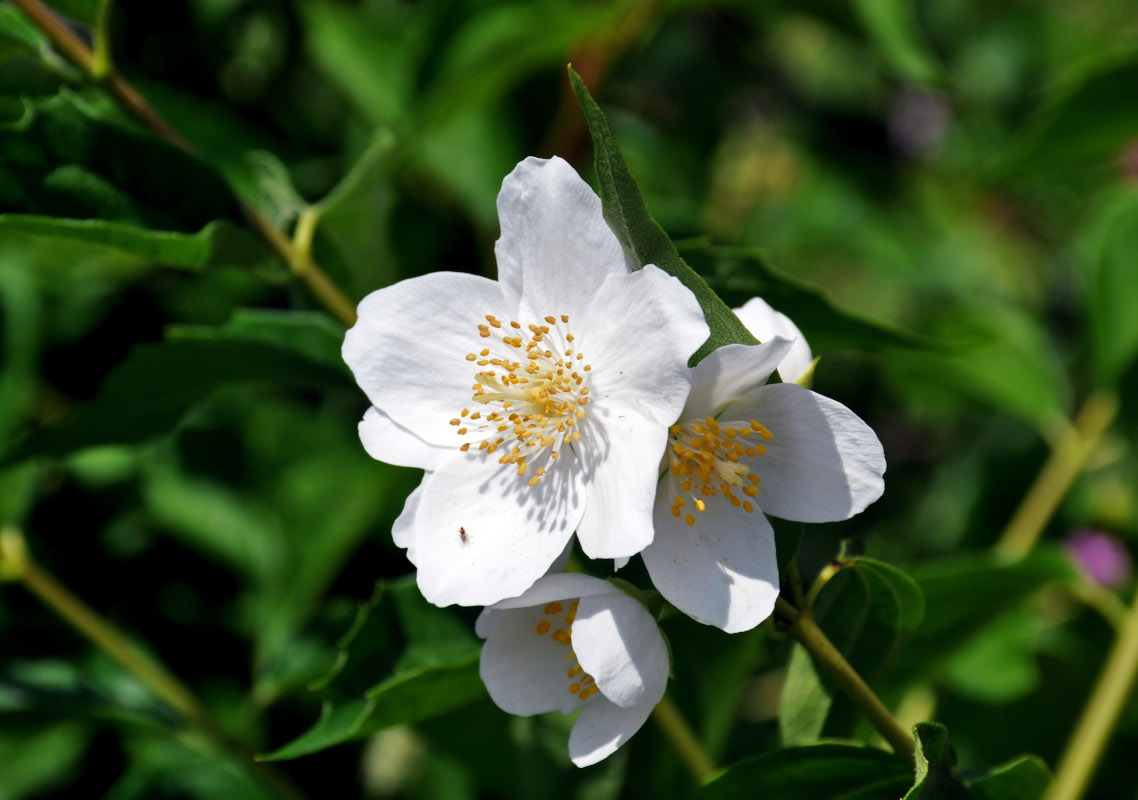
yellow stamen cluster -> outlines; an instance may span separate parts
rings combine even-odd
[[[487,414],[466,408],[450,422],[461,436],[472,436],[458,448],[466,453],[476,441],[478,450],[493,453],[502,448],[499,463],[516,465],[519,477],[526,475],[533,463],[546,455],[544,463],[536,468],[527,484],[535,486],[559,456],[557,445],[580,441],[580,430],[575,428],[585,415],[589,391],[584,374],[592,369],[584,361],[584,355],[573,348],[574,336],[563,329],[570,317],[545,316],[543,325],[530,324],[524,327],[517,320],[504,323],[492,315],[485,315],[486,323],[478,325],[479,337],[492,340],[478,352],[466,354],[465,359],[485,369],[476,374],[476,382],[472,387],[474,402],[491,407]]]
[[[762,443],[753,440],[752,435],[767,442],[773,439],[771,432],[757,421],[721,423],[708,416],[702,423],[679,423],[670,427],[670,443],[669,460],[672,473],[678,481],[682,494],[674,497],[671,514],[692,527],[695,523],[695,514],[685,511],[687,501],[684,495],[691,496],[695,511],[702,512],[706,509],[705,497],[723,496],[733,505],[749,513],[756,508],[751,501],[757,496],[759,479],[741,459],[765,455],[766,449]],[[736,491],[741,492],[746,498],[735,495]]]
[[[565,609],[560,601],[549,602],[543,609],[543,615],[557,619],[554,623],[544,618],[537,623],[536,632],[540,637],[552,631],[551,638],[557,643],[571,648],[565,660],[570,665],[567,671],[567,676],[570,681],[568,692],[584,702],[599,691],[594,678],[586,673],[578,662],[575,654],[572,650],[571,631],[577,612],[579,600],[571,603],[567,614],[563,618],[559,617]],[[562,620],[565,627],[560,627]],[[554,624],[559,625],[554,629]]]

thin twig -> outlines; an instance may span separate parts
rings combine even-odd
[[[831,642],[813,620],[813,616],[810,611],[797,609],[781,597],[776,602],[776,611],[789,626],[787,634],[801,644],[810,654],[815,661],[838,685],[851,699],[870,723],[886,740],[895,752],[912,760],[915,750],[914,739],[893,716],[873,691]]]
[[[1046,796],[1046,800],[1077,800],[1085,793],[1111,734],[1124,708],[1138,676],[1138,593],[1119,628],[1109,656],[1056,769],[1055,777]]]
[[[1011,559],[1021,558],[1032,550],[1052,516],[1093,453],[1118,412],[1119,404],[1117,396],[1112,392],[1100,390],[1089,396],[1077,414],[1072,425],[1062,436],[995,546],[997,551]]]
[[[285,800],[295,800],[304,797],[275,770],[253,760],[253,753],[224,730],[206,707],[181,680],[132,641],[111,623],[92,609],[34,561],[28,552],[22,534],[11,527],[0,530],[0,580],[20,583],[80,633],[141,682],[221,751],[227,753],[268,788]]]

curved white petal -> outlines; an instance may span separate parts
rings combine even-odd
[[[558,573],[544,576],[524,592],[515,597],[505,599],[494,604],[493,609],[512,609],[543,605],[549,602],[612,594],[625,594],[606,580],[579,573]]]
[[[780,589],[773,530],[760,510],[749,513],[733,506],[723,497],[707,497],[705,512],[695,514],[695,526],[690,526],[670,513],[671,503],[677,492],[676,481],[667,475],[661,482],[655,513],[655,540],[641,554],[654,585],[669,602],[696,620],[732,633],[748,630],[759,624],[772,613]]]
[[[479,667],[480,675],[496,705],[511,714],[525,716],[557,710],[567,714],[580,707],[583,701],[567,690],[573,681],[567,676],[571,663],[566,660],[570,648],[553,641],[549,633],[538,634],[538,624],[546,618],[541,608],[528,607],[510,610],[489,609],[482,614],[492,613],[493,626],[483,624],[483,628],[490,628],[491,634],[483,646]]]
[[[461,443],[449,421],[471,402],[476,367],[464,357],[487,346],[491,340],[480,338],[478,328],[487,314],[510,317],[497,282],[462,273],[439,272],[403,281],[368,295],[358,306],[359,321],[347,332],[341,354],[371,402],[403,427],[432,445],[457,447]]]
[[[417,581],[424,598],[437,605],[489,605],[521,594],[539,579],[562,552],[580,518],[583,501],[580,472],[569,450],[538,485],[530,487],[512,465],[498,465],[493,455],[480,461],[481,454],[459,454],[426,476],[412,525],[413,544],[407,555],[417,567]]]
[[[398,424],[375,406],[368,408],[358,427],[359,435],[366,452],[374,459],[399,466],[432,469],[454,453],[454,448],[431,445]]]
[[[756,390],[764,385],[779,363],[784,359],[792,344],[788,339],[774,338],[757,345],[728,344],[713,351],[692,369],[692,389],[680,418],[685,421],[701,421],[708,416],[716,417],[726,405]]]
[[[813,361],[813,354],[804,336],[790,318],[774,309],[761,298],[755,297],[734,311],[746,328],[762,343],[777,336],[794,342],[777,369],[783,382],[794,383],[808,370]]]
[[[771,431],[773,439],[765,443],[766,453],[747,462],[760,479],[757,503],[763,511],[781,518],[804,522],[828,522],[846,519],[860,512],[882,495],[886,465],[881,443],[871,429],[849,409],[837,402],[799,386],[784,383],[765,386],[745,402],[730,407],[723,413],[723,419],[756,419]]]
[[[652,511],[661,458],[667,445],[668,428],[626,407],[613,409],[607,404],[597,403],[592,409],[592,414],[582,426],[582,460],[587,487],[585,509],[577,530],[577,537],[585,554],[591,558],[618,558],[631,556],[639,552],[652,541]]]
[[[413,550],[414,546],[414,523],[422,496],[423,486],[430,476],[429,471],[418,486],[408,495],[401,513],[392,526],[392,538],[395,545],[408,550],[408,559],[414,562]]]
[[[709,329],[695,296],[675,278],[649,264],[633,274],[608,276],[598,292],[575,343],[592,368],[589,381],[592,400],[618,415],[629,408],[663,426],[671,425],[679,415],[692,384],[687,360],[709,336]]]
[[[581,598],[572,630],[573,648],[582,667],[593,677],[605,698],[623,708],[643,705],[654,706],[664,694],[669,670],[667,649],[655,620],[636,598],[622,592],[611,594]]]
[[[656,704],[623,708],[608,701],[600,695],[594,695],[588,701],[573,727],[569,741],[569,751],[572,762],[579,767],[586,767],[597,763],[610,755],[631,738],[645,722]]]
[[[524,160],[504,179],[497,203],[501,232],[495,251],[502,291],[522,313],[534,316],[533,322],[547,315],[569,314],[571,323],[587,309],[606,276],[630,272],[621,245],[603,219],[600,200],[593,191],[566,162],[559,158],[541,159],[531,157]]]

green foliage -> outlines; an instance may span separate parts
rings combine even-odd
[[[330,673],[312,686],[325,697],[320,719],[299,738],[263,757],[269,761],[301,757],[343,742],[367,736],[387,727],[423,720],[471,702],[484,694],[477,667],[480,645],[468,628],[449,611],[431,606],[421,597],[412,579],[404,579],[390,585],[379,584],[370,602],[362,605],[352,628],[341,641],[339,658]]]
[[[970,795],[956,773],[956,756],[950,743],[947,729],[936,723],[921,723],[914,727],[916,750],[914,759],[916,767],[916,782],[906,794],[904,800],[968,800]]]
[[[266,382],[292,387],[351,386],[349,375],[332,355],[336,334],[323,319],[316,325],[310,316],[283,322],[271,314],[239,317],[234,325],[214,331],[182,331],[180,336],[159,344],[140,345],[109,375],[96,397],[59,427],[33,432],[4,455],[7,464],[42,455],[62,455],[96,445],[137,443],[168,432],[191,407],[222,386],[246,382]]]
[[[1051,774],[1044,762],[1036,756],[1023,756],[986,771],[968,780],[968,788],[971,795],[976,800],[1042,800],[1051,780]]]
[[[727,800],[766,796],[826,797],[836,800],[865,800],[894,797],[905,790],[911,779],[911,770],[902,760],[881,750],[862,746],[829,743],[782,749],[756,756],[732,766],[701,788],[697,795],[700,800]]]
[[[1128,188],[1108,193],[1089,215],[1082,245],[1088,276],[1086,310],[1090,332],[1092,375],[1103,385],[1113,385],[1132,362],[1138,350],[1138,283],[1134,279],[1134,253],[1138,251],[1138,192]]]

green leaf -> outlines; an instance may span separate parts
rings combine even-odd
[[[908,635],[920,625],[925,610],[922,592],[914,580],[895,567],[867,557],[842,558],[844,566],[826,585],[816,601],[815,614],[819,624],[858,673],[871,684],[880,676],[893,657],[902,634]],[[847,736],[853,733],[862,718],[846,695],[835,691],[832,680],[815,672],[792,654],[791,666],[795,683],[782,695],[786,705],[780,707],[780,732],[796,741],[810,741],[823,733],[830,736]]]
[[[792,522],[771,518],[770,521],[774,532],[776,549],[776,557],[779,575],[785,575],[787,566],[792,558],[797,554],[805,532],[805,524]]]
[[[7,725],[0,733],[0,763],[4,764],[4,779],[0,783],[0,800],[15,800],[45,795],[52,787],[66,786],[77,768],[91,735],[90,728],[74,720],[49,723]]]
[[[871,588],[873,612],[887,625],[905,631],[915,630],[924,618],[925,608],[925,598],[919,585],[908,575],[892,565],[867,557],[857,557],[848,562],[847,568],[861,573]]]
[[[223,386],[261,382],[290,387],[318,388],[353,387],[347,370],[313,358],[286,341],[259,341],[248,335],[225,335],[224,329],[214,338],[178,338],[161,343],[137,345],[126,359],[110,372],[94,399],[67,418],[58,428],[37,430],[6,452],[0,463],[11,463],[36,456],[63,455],[90,446],[106,444],[135,444],[170,431],[190,408]],[[326,330],[315,326],[310,329],[315,337],[326,336]]]
[[[1113,385],[1132,362],[1138,351],[1138,281],[1134,280],[1135,255],[1138,251],[1138,192],[1130,185],[1109,192],[1096,206],[1085,223],[1081,250],[1089,273],[1086,298],[1086,314],[1090,332],[1092,373],[1098,384]]]
[[[97,220],[62,219],[57,217],[3,213],[0,217],[0,234],[13,233],[85,243],[109,248],[168,266],[197,270],[224,267],[258,267],[276,264],[276,258],[259,239],[228,221],[222,220],[209,223],[196,234],[149,230],[135,225]]]
[[[1043,760],[1036,756],[1025,755],[970,778],[967,782],[973,800],[1042,800],[1053,776]]]
[[[916,769],[916,782],[904,796],[904,800],[969,800],[970,795],[958,776],[955,768],[956,757],[948,738],[948,730],[938,723],[925,722],[917,724],[913,729],[916,742],[916,750],[914,758]]]
[[[330,673],[312,687],[325,697],[320,718],[312,728],[288,744],[264,756],[263,760],[286,760],[310,754],[341,743],[365,737],[387,727],[424,720],[474,701],[485,694],[478,672],[480,644],[453,612],[432,606],[423,599],[411,576],[389,584],[379,583],[371,600],[362,606],[353,627],[340,643],[340,657]]]
[[[926,610],[923,622],[909,637],[893,668],[893,676],[899,679],[936,674],[953,654],[966,647],[989,626],[1000,621],[1003,612],[1011,610],[1025,598],[1050,582],[1078,580],[1078,576],[1068,559],[1058,552],[1039,548],[1017,562],[1003,563],[989,553],[955,556],[925,563],[912,572],[924,595]]]
[[[821,735],[832,704],[831,694],[824,685],[811,657],[801,645],[793,643],[779,702],[779,723],[780,741],[785,746],[807,744],[816,741]]]
[[[782,749],[750,758],[732,765],[699,789],[696,794],[698,800],[749,800],[756,797],[824,798],[831,800],[861,800],[897,798],[911,782],[911,768],[901,759],[882,750],[849,744],[827,743]]]
[[[0,126],[0,206],[4,211],[78,219],[98,219],[157,230],[194,233],[217,219],[242,220],[239,205],[223,178],[213,168],[169,143],[105,115],[66,89],[57,96],[30,104],[30,112],[16,123]]]
[[[915,7],[905,0],[854,0],[853,9],[863,26],[875,42],[889,64],[897,75],[907,81],[928,85],[938,85],[943,83],[943,72],[936,58],[930,51],[915,14]]]
[[[637,185],[627,165],[603,113],[592,98],[579,75],[570,66],[569,76],[593,139],[595,160],[604,217],[622,245],[626,255],[636,269],[651,263],[678,279],[693,292],[699,302],[710,327],[710,336],[689,361],[693,365],[715,349],[729,343],[756,344],[755,340],[730,309],[707,284],[680,256],[676,248],[661,227],[649,214]]]
[[[1112,52],[1097,60],[1077,66],[1069,74],[1053,83],[1023,132],[1001,163],[1001,174],[1022,180],[1046,180],[1058,173],[1084,178],[1088,176],[1108,179],[1114,177],[1115,161],[1124,145],[1132,140],[1138,127],[1138,108],[1132,103],[1120,102],[1138,81],[1138,50],[1131,46],[1119,52]]]
[[[770,264],[763,252],[754,248],[724,247],[702,247],[690,251],[692,260],[708,278],[709,283],[720,291],[743,295],[740,304],[751,296],[760,296],[774,308],[792,319],[815,349],[840,349],[857,348],[870,351],[887,349],[948,350],[959,349],[961,345],[911,331],[840,307],[831,300],[823,289],[781,271]]]
[[[346,375],[346,367],[341,356],[344,329],[322,312],[287,311],[264,309],[236,309],[229,321],[218,327],[177,325],[167,328],[166,337],[170,340],[190,339],[216,341],[239,341],[258,342],[291,351]]]

